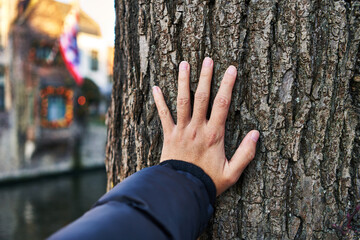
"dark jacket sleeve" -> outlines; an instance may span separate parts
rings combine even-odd
[[[181,240],[196,239],[205,228],[213,212],[213,205],[215,200],[216,190],[212,180],[197,166],[182,161],[170,160],[158,165],[144,169],[127,178],[98,200],[94,207],[77,220],[54,234],[49,239],[144,239],[177,239]]]

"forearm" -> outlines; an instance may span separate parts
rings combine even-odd
[[[147,168],[129,177],[101,198],[92,209],[76,221],[52,236],[50,239],[117,239],[122,236],[126,236],[126,239],[196,239],[204,229],[213,212],[213,207],[211,203],[215,198],[215,187],[210,178],[199,168],[194,165],[188,163],[176,161],[168,161],[159,166]]]

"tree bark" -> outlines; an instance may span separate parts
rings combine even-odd
[[[325,239],[356,238],[355,229],[341,232],[334,229],[333,225],[342,226],[347,213],[351,213],[360,200],[360,120],[360,1],[340,0],[192,0],[115,0],[116,17],[116,35],[113,96],[108,118],[108,137],[106,161],[109,189],[129,175],[141,169],[158,163],[162,145],[162,133],[160,122],[151,93],[151,86],[158,85],[163,90],[170,110],[176,120],[176,102],[178,65],[183,59],[191,64],[191,94],[194,95],[203,58],[208,56],[214,59],[214,73],[210,101],[214,99],[224,72],[231,63],[239,69],[227,122],[225,147],[227,156],[231,156],[247,132],[252,129],[258,129],[261,133],[256,156],[242,176],[239,182],[218,199],[214,217],[201,239]]]

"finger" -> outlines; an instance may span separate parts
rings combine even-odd
[[[224,76],[219,90],[215,98],[210,118],[209,123],[210,124],[216,128],[220,127],[224,127],[226,120],[231,100],[231,97],[234,84],[236,79],[237,71],[235,67],[234,66],[230,66],[227,70]]]
[[[245,137],[231,159],[229,163],[230,171],[230,173],[234,179],[238,179],[244,170],[254,157],[256,152],[256,146],[259,136],[259,132],[256,130],[251,130]]]
[[[187,125],[190,121],[191,117],[190,94],[189,79],[190,68],[189,64],[185,61],[184,61],[180,63],[179,69],[178,86],[177,107],[177,124],[179,127],[183,127]]]
[[[209,99],[210,93],[211,81],[213,69],[213,62],[211,58],[206,57],[203,62],[202,68],[201,72],[198,86],[195,95],[194,105],[193,116],[193,120],[195,123],[199,123],[205,121],[206,117]]]
[[[172,131],[174,124],[172,117],[164,99],[163,95],[160,88],[156,86],[154,86],[153,89],[153,94],[155,102],[159,115],[163,129],[164,133],[165,134]]]

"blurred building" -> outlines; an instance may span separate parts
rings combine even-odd
[[[9,35],[11,26],[15,18],[16,14],[16,1],[0,0],[0,111],[5,112],[3,111],[10,110],[11,106],[11,93],[9,81],[9,69],[11,57],[11,47]]]
[[[12,46],[10,38],[11,28],[13,22],[16,16],[17,1],[4,0],[0,0],[0,172],[8,170],[16,169],[19,165],[17,149],[18,148],[17,141],[16,121],[14,108],[12,102],[13,96],[10,81],[10,74],[11,58]]]
[[[78,45],[80,52],[80,74],[85,78],[92,81],[99,87],[99,91],[102,97],[101,101],[96,104],[92,104],[89,108],[90,114],[94,115],[95,114],[105,115],[109,103],[105,100],[111,96],[112,82],[109,78],[108,58],[109,54],[108,47],[104,38],[99,34],[90,34],[84,31],[80,31],[78,35]]]
[[[101,35],[90,34],[85,32],[79,32],[78,37],[78,46],[80,50],[80,71],[81,75],[87,78],[93,80],[100,88],[103,92],[107,87],[109,83],[107,76],[108,76],[107,71],[108,71],[107,66],[107,46],[105,41]]]
[[[51,0],[19,0],[17,7],[18,15],[12,27],[11,34],[12,44],[10,73],[14,116],[14,125],[11,129],[15,129],[17,154],[16,159],[11,159],[13,163],[11,169],[0,169],[0,180],[1,178],[1,171],[11,173],[15,165],[15,169],[25,169],[29,172],[45,171],[47,173],[61,171],[81,166],[79,145],[85,129],[81,122],[81,109],[86,100],[81,94],[81,89],[75,82],[66,68],[59,50],[58,39],[62,33],[64,20],[71,9],[71,5]],[[81,54],[81,75],[91,82],[95,82],[95,86],[105,89],[109,83],[108,79],[107,58],[107,47],[101,36],[101,32],[97,23],[84,12],[80,10],[79,19],[79,29],[78,42]],[[6,3],[15,2],[10,0]]]

